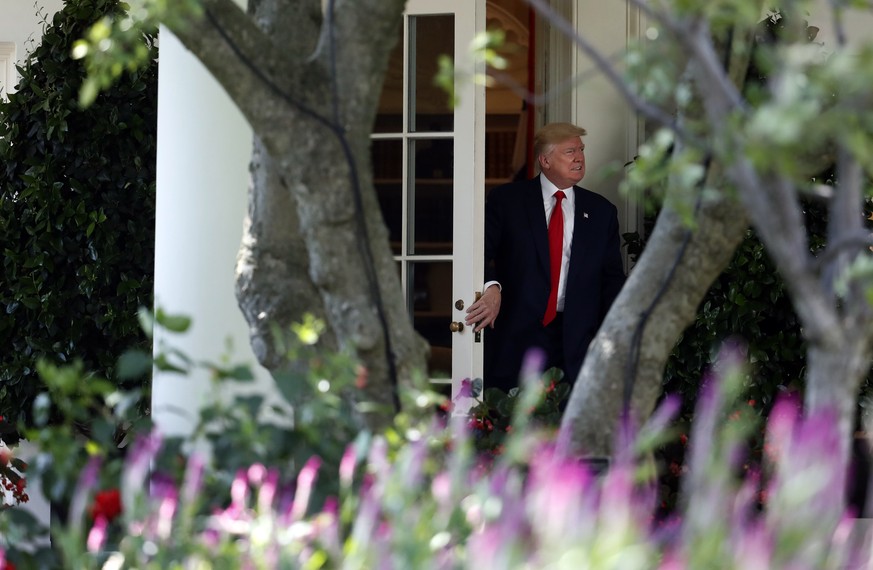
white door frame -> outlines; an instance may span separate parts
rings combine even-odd
[[[451,319],[444,324],[448,328],[452,322],[464,323],[466,308],[477,299],[475,295],[484,282],[484,193],[485,171],[484,151],[485,145],[485,88],[473,81],[470,66],[475,64],[469,59],[470,48],[477,33],[485,30],[485,0],[408,0],[405,16],[453,14],[455,23],[454,56],[456,69],[465,71],[456,78],[455,91],[459,101],[454,110],[454,131],[448,134],[454,142],[453,197],[453,247],[451,256],[433,256],[434,261],[450,260],[452,264],[452,296]],[[462,379],[482,377],[482,342],[477,342],[471,328],[465,326],[461,331],[452,333],[452,360],[451,377],[453,398],[457,395]],[[416,256],[418,260],[431,260],[425,256]],[[404,159],[404,180],[408,162]],[[405,98],[409,91],[404,85]],[[404,281],[404,292],[409,289]]]
[[[15,67],[16,51],[16,46],[14,42],[0,42],[0,97],[6,98],[8,94],[14,92],[17,82],[17,71]]]

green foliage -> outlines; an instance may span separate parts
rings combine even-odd
[[[127,10],[107,12],[83,33],[78,36],[72,48],[72,56],[76,59],[83,59],[87,75],[81,85],[79,100],[83,108],[92,105],[100,92],[108,89],[120,79],[124,73],[135,73],[152,65],[155,55],[151,48],[151,42],[142,42],[143,37],[155,38],[159,24],[182,25],[190,18],[202,15],[202,7],[199,0],[132,0]]]
[[[476,450],[485,454],[498,455],[502,453],[507,434],[520,427],[514,421],[515,417],[521,415],[525,421],[535,425],[540,429],[551,431],[557,429],[571,389],[570,384],[564,381],[563,372],[556,368],[551,368],[535,379],[540,397],[527,405],[525,410],[520,388],[513,388],[508,393],[498,388],[489,388],[482,390],[481,380],[463,380],[461,394],[470,396],[476,402],[468,412],[469,418],[468,426],[471,431]]]
[[[666,391],[683,394],[690,405],[695,401],[701,378],[704,374],[715,351],[726,340],[739,338],[747,343],[752,366],[749,384],[749,397],[762,405],[769,405],[778,393],[797,386],[803,375],[806,347],[802,337],[799,322],[784,285],[762,245],[750,229],[747,236],[737,249],[731,263],[713,284],[702,302],[694,321],[683,334],[673,351],[667,363],[664,383]]]
[[[55,470],[73,487],[67,520],[51,525],[52,548],[27,541],[47,531],[19,508],[8,509],[0,519],[0,565],[11,562],[18,568],[229,568],[611,568],[649,570],[676,568],[829,568],[870,566],[870,531],[859,527],[858,541],[844,539],[853,532],[850,512],[839,508],[834,517],[822,516],[822,505],[840,502],[847,471],[838,461],[823,461],[838,438],[833,411],[802,416],[797,400],[781,399],[766,427],[768,449],[762,470],[741,469],[747,438],[757,429],[754,415],[736,408],[744,377],[742,353],[729,349],[720,354],[697,410],[689,447],[688,484],[683,487],[677,517],[663,524],[655,512],[652,448],[668,439],[679,401],[668,397],[641,429],[623,422],[614,459],[600,471],[562,452],[558,443],[527,414],[544,396],[538,370],[526,370],[512,415],[513,432],[506,437],[506,454],[482,462],[460,415],[450,425],[431,417],[434,400],[424,393],[407,393],[423,412],[399,417],[391,430],[347,440],[339,464],[323,464],[319,457],[327,437],[309,437],[290,424],[284,433],[311,453],[305,462],[288,462],[281,447],[270,448],[251,465],[227,466],[224,452],[242,458],[257,438],[256,433],[228,434],[235,427],[221,422],[244,406],[245,396],[205,421],[218,428],[213,437],[236,438],[237,444],[203,456],[194,439],[170,446],[146,426],[134,428],[126,459],[119,459],[110,440],[85,440],[73,430],[56,430],[79,419],[77,404],[41,443],[42,452],[34,464]],[[353,415],[320,387],[325,379],[315,368],[301,377],[314,400],[329,395],[310,419],[310,428],[334,432],[338,421],[354,432]],[[352,379],[355,364],[344,356],[321,353],[300,331],[286,342],[303,368],[329,362]],[[111,385],[94,383],[86,406],[124,419]],[[77,367],[43,368],[47,386],[61,398],[72,378],[87,379]],[[63,470],[55,457],[72,454],[82,467]],[[333,498],[321,502],[314,490],[315,479],[322,480]],[[230,387],[226,379],[215,382],[220,391]]]
[[[724,1],[703,5],[689,3],[688,9],[707,11],[709,19],[719,20],[718,14],[726,16],[725,43],[734,53],[752,47],[752,56],[743,78],[735,77],[751,105],[750,117],[743,136],[749,148],[748,156],[764,170],[793,176],[803,194],[801,205],[810,250],[814,255],[824,249],[827,232],[827,205],[810,191],[821,185],[835,186],[831,136],[824,133],[836,125],[846,128],[846,121],[833,121],[823,107],[811,105],[816,101],[832,106],[837,88],[853,84],[844,74],[858,73],[864,64],[823,66],[824,56],[820,45],[813,43],[817,30],[792,9],[773,12],[759,22],[758,9],[748,12],[749,2]],[[766,250],[752,229],[748,231],[727,268],[714,282],[700,306],[694,322],[681,336],[665,368],[664,391],[683,394],[689,412],[696,400],[700,381],[719,346],[727,340],[738,339],[747,344],[751,365],[747,384],[747,398],[759,410],[767,410],[779,392],[801,389],[806,357],[806,345],[789,294]],[[728,189],[702,188],[703,160],[697,149],[677,144],[668,130],[660,129],[641,147],[627,174],[623,189],[632,192],[647,206],[643,236],[649,236],[669,187],[670,206],[688,222],[699,195]],[[683,109],[683,83],[676,75],[674,85],[653,75],[671,70],[658,65],[643,69],[665,50],[676,50],[675,42],[658,40],[652,54],[630,53],[634,74],[645,78],[644,84],[657,86],[658,101],[665,102],[675,95],[677,108]],[[623,237],[633,260],[644,250],[646,238],[631,232]],[[795,89],[772,94],[766,87],[770,76],[791,76],[778,85]],[[857,263],[846,278],[867,276],[863,263]],[[685,109],[690,130],[700,128],[694,112]],[[741,39],[751,33],[752,42]]]
[[[688,411],[695,403],[700,382],[716,351],[725,341],[738,340],[746,344],[751,365],[746,382],[746,398],[758,412],[766,412],[781,393],[802,391],[807,345],[786,287],[762,243],[750,228],[727,267],[712,285],[701,303],[694,321],[685,331],[674,348],[665,368],[664,385],[665,392],[683,394]],[[802,204],[809,247],[813,254],[822,251],[825,245],[827,228],[827,212],[825,204],[807,198]],[[849,279],[870,279],[865,263],[858,262],[851,266],[837,286]],[[627,235],[628,246],[642,252],[644,244],[637,235]],[[828,170],[819,174],[814,180],[834,184],[833,172]],[[863,215],[870,221],[872,207],[868,204]]]
[[[19,68],[21,80],[7,102],[0,102],[0,238],[3,247],[3,272],[0,281],[0,342],[5,348],[0,361],[0,414],[13,422],[28,415],[38,388],[36,361],[43,359],[54,364],[82,360],[82,370],[97,370],[113,382],[120,381],[114,371],[117,355],[132,345],[150,346],[140,329],[136,312],[141,305],[151,306],[153,284],[157,54],[154,35],[139,36],[140,43],[148,50],[150,64],[137,72],[124,75],[115,88],[102,94],[88,111],[80,109],[76,99],[85,74],[82,64],[70,58],[71,45],[99,18],[122,11],[118,0],[70,0],[46,27],[42,42]]]
[[[36,410],[57,409],[52,419],[38,411],[33,422],[23,434],[40,451],[25,473],[27,478],[40,481],[42,494],[51,500],[59,516],[50,530],[17,509],[8,508],[0,519],[0,562],[4,552],[20,568],[98,567],[102,562],[83,551],[88,530],[97,522],[93,514],[101,493],[121,492],[123,512],[105,539],[114,548],[124,536],[120,522],[142,521],[150,508],[141,492],[150,488],[147,478],[153,470],[153,489],[196,485],[198,495],[178,517],[188,517],[190,525],[176,543],[164,545],[150,568],[172,567],[172,561],[203,548],[188,540],[207,529],[210,514],[225,509],[232,511],[240,498],[234,492],[243,476],[265,466],[271,467],[276,500],[289,501],[298,472],[317,455],[323,473],[307,492],[307,508],[297,516],[323,508],[339,486],[340,462],[350,459],[349,446],[365,451],[370,443],[369,434],[362,432],[361,407],[350,394],[360,380],[358,363],[346,353],[326,354],[317,341],[325,325],[309,318],[276,338],[294,371],[275,374],[279,397],[270,399],[247,390],[254,376],[247,366],[198,361],[171,347],[164,347],[182,366],[169,365],[165,353],[146,363],[167,372],[180,372],[179,383],[205,369],[213,382],[207,399],[198,410],[180,410],[191,413],[196,425],[189,436],[162,438],[154,429],[150,418],[139,414],[143,391],[122,389],[84,369],[80,361],[59,367],[42,361],[37,365],[41,383]],[[396,417],[394,427],[382,434],[389,443],[385,450],[393,454],[423,423],[444,398],[430,391],[413,388],[406,394],[407,412]],[[142,311],[141,320],[147,326],[184,334],[190,319],[184,316]],[[147,551],[155,536],[133,533],[127,537],[127,548]],[[55,548],[36,546],[15,537],[45,537],[50,531]],[[236,564],[239,554],[232,542],[220,557]],[[121,357],[138,363],[142,356],[137,348]],[[344,496],[353,492],[346,480]]]

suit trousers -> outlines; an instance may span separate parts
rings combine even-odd
[[[544,352],[544,360],[543,367],[540,373],[551,368],[555,367],[565,371],[564,345],[564,319],[563,312],[558,312],[553,321],[545,327],[541,326],[532,337],[531,341],[524,351],[526,353],[532,349],[538,349]],[[511,375],[496,375],[486,367],[484,379],[484,388],[495,387],[507,392],[511,389],[521,385],[520,370],[515,370]]]

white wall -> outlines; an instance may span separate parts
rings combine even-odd
[[[13,65],[7,64],[21,61],[40,42],[42,30],[42,23],[43,19],[50,21],[52,16],[63,7],[63,0],[0,0],[0,43],[2,47],[0,51],[0,88],[4,93],[12,91],[17,79]]]
[[[816,0],[812,5],[807,19],[810,25],[821,28],[815,41],[822,44],[824,49],[828,53],[832,53],[837,46],[837,34],[830,4],[830,0]],[[873,10],[845,10],[842,23],[850,46],[873,40]]]
[[[637,228],[639,216],[638,204],[620,194],[618,186],[623,176],[623,165],[633,159],[638,143],[638,118],[620,94],[602,74],[596,71],[595,62],[577,49],[574,74],[587,78],[576,87],[572,121],[585,128],[589,134],[585,137],[587,175],[582,185],[609,198],[618,207],[620,232],[632,231]],[[623,0],[578,0],[576,7],[575,24],[579,33],[606,55],[619,54],[626,50],[629,36],[637,24],[636,13]]]

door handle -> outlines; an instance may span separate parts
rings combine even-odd
[[[464,324],[461,322],[451,322],[449,327],[451,332],[456,333],[462,332],[464,328]]]

